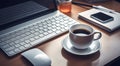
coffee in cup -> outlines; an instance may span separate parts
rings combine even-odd
[[[79,24],[74,24],[76,25],[72,25],[69,29],[69,37],[70,41],[75,48],[80,49],[85,49],[89,47],[92,43],[92,42],[101,38],[102,34],[99,32],[95,32],[92,27],[88,26],[89,25]],[[95,38],[95,35],[97,35],[97,38]]]
[[[90,32],[84,29],[77,29],[73,31],[74,34],[82,36],[86,36],[86,35],[90,34]]]

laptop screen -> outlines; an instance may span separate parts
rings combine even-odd
[[[25,22],[25,21],[33,19],[41,16],[52,12],[56,10],[57,10],[55,2],[55,0],[0,0],[0,30],[2,30],[18,24]]]

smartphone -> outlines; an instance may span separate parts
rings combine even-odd
[[[101,12],[97,12],[99,13],[92,14],[90,17],[102,23],[106,23],[112,21],[113,21],[113,17]]]

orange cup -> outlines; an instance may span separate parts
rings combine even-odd
[[[72,6],[71,1],[73,0],[58,0],[58,8],[61,12],[66,13],[70,13],[72,8]]]

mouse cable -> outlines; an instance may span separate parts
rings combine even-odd
[[[72,1],[72,5],[73,4],[80,6],[84,6],[97,9],[100,10],[110,13],[114,13],[115,11],[114,10],[101,8],[99,6],[91,5],[83,3]]]
[[[93,5],[91,5],[79,2],[72,1],[72,5],[73,4],[80,6],[84,6],[88,7],[93,8]]]

